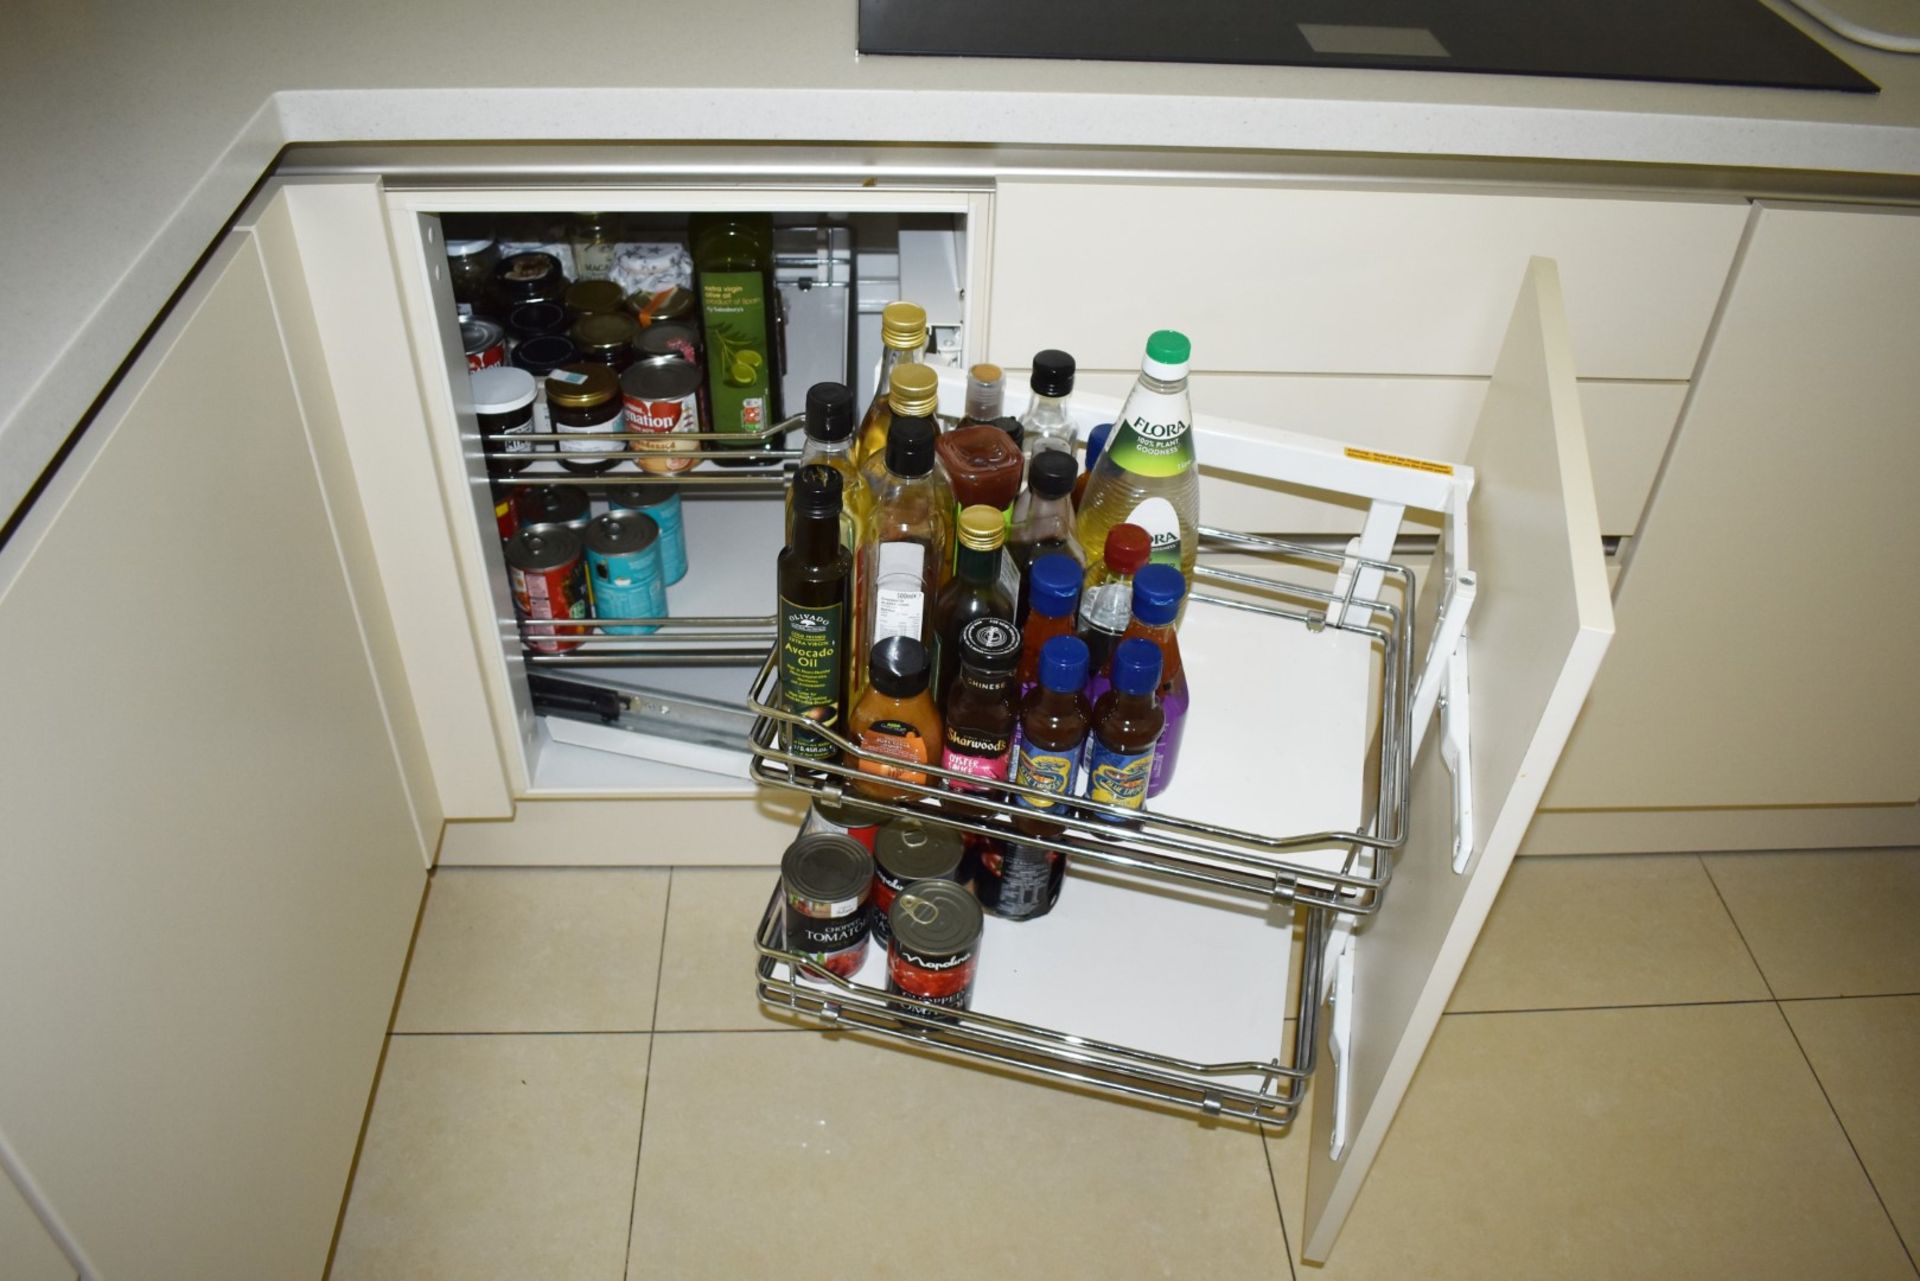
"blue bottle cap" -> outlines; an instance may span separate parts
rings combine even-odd
[[[1074,614],[1084,579],[1084,570],[1074,558],[1064,553],[1056,552],[1037,558],[1030,567],[1030,609],[1048,618],[1065,617]]]
[[[1133,582],[1132,612],[1135,619],[1148,626],[1161,626],[1173,623],[1186,588],[1185,576],[1175,567],[1162,564],[1149,564],[1137,573]]]
[[[1162,662],[1159,647],[1153,642],[1144,638],[1136,637],[1122,641],[1115,649],[1113,658],[1112,687],[1124,694],[1139,695],[1152,693],[1159,684]]]
[[[1091,429],[1088,440],[1085,457],[1085,470],[1091,472],[1103,452],[1113,427],[1113,423],[1101,423]]]
[[[1047,641],[1040,652],[1039,681],[1042,687],[1052,692],[1077,693],[1086,686],[1090,661],[1090,653],[1086,643],[1077,636],[1066,635],[1055,637]]]

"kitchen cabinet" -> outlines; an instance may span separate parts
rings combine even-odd
[[[410,795],[402,729],[412,710],[380,682],[383,613],[331,466],[336,450],[299,300],[283,294],[289,226],[272,202],[258,221],[227,236],[0,555],[0,698],[9,730],[0,743],[0,807],[8,825],[0,884],[0,1138],[6,1164],[28,1178],[55,1234],[92,1278],[315,1277],[325,1259],[424,885],[439,810]]]
[[[1920,796],[1920,686],[1912,671],[1920,604],[1907,585],[1906,562],[1920,546],[1920,511],[1911,489],[1920,468],[1920,346],[1920,214],[1908,209],[1766,205],[1758,208],[1616,598],[1622,638],[1601,675],[1546,797],[1550,808],[1600,811],[1716,808],[1750,813],[1699,818],[1699,843],[1731,845],[1820,838],[1782,830],[1794,813],[1751,813],[1774,807],[1863,807],[1821,816],[1827,844],[1847,843],[1847,832],[1878,830],[1895,837]],[[1598,831],[1607,814],[1587,816]]]

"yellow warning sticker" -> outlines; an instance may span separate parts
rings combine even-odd
[[[1346,447],[1344,451],[1347,457],[1357,460],[1398,467],[1424,472],[1450,476],[1454,474],[1454,466],[1431,460],[1352,447]]]

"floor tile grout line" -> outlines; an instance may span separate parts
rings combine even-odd
[[[1916,1260],[1876,1183],[1870,1170],[1859,1151],[1826,1086],[1784,1008],[1776,1001],[1776,1009],[1807,1066],[1850,1150],[1882,1209],[1896,1240],[1900,1245],[1917,1277],[1920,1277],[1920,1260]]]
[[[644,1146],[645,1118],[652,1080],[651,1059],[657,1040],[657,1032],[674,874],[674,869],[669,865],[665,898],[661,918],[661,938],[656,961],[656,981],[649,1023],[649,1033],[635,1159],[629,1199],[629,1224],[622,1264],[624,1281],[630,1278],[633,1239],[637,1218],[637,1203],[641,1156]]]
[[[1290,1278],[1297,1281],[1298,1273],[1295,1265],[1280,1191],[1274,1167],[1269,1136],[1264,1131],[1258,1135],[1265,1158],[1277,1216],[1282,1234],[1283,1244]],[[1290,1124],[1286,1132],[1289,1138],[1293,1138],[1293,1128]]]
[[[1769,998],[1777,1002],[1778,995],[1738,921],[1737,916],[1728,903],[1703,855],[1696,854],[1695,857],[1742,944],[1768,992]]]
[[[1445,1017],[1578,1012],[1676,1008],[1694,1008],[1775,1003],[1776,998],[1770,997],[1662,1002],[1639,1002],[1591,1005],[1532,1007],[1513,1009],[1447,1010],[1443,1012]]]
[[[780,1033],[809,1032],[831,1033],[837,1029],[830,1028],[769,1026],[757,1028],[697,1028],[663,1029],[628,1028],[541,1030],[429,1030],[390,1033],[395,1038],[458,1037],[489,1037],[657,1036],[666,1037],[700,1035],[743,1035],[770,1032]]]

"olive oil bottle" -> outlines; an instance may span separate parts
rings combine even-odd
[[[779,371],[775,368],[775,298],[770,215],[697,215],[691,226],[697,295],[706,337],[706,372],[715,432],[743,437],[738,443],[723,440],[715,443],[722,455],[778,447],[778,442],[761,442],[757,435],[781,419]]]

